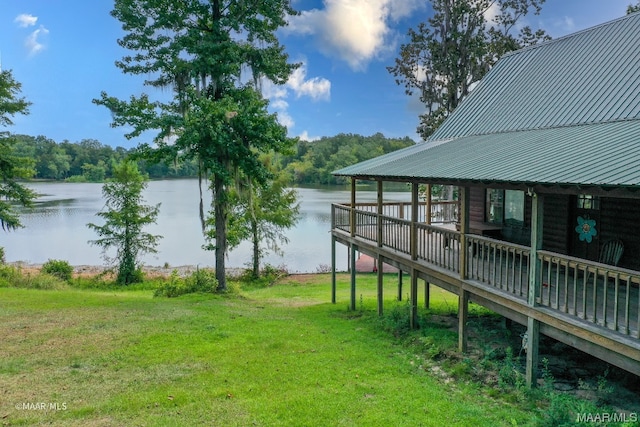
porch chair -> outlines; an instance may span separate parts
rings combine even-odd
[[[624,250],[624,246],[623,242],[619,239],[614,239],[606,242],[602,247],[600,252],[599,261],[601,263],[610,265],[617,266],[622,256]]]

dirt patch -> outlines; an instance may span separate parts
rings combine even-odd
[[[541,334],[540,339],[539,359],[543,370],[542,360],[546,360],[546,369],[553,379],[554,388],[558,391],[574,395],[620,412],[628,412],[640,413],[640,378],[572,347]],[[478,367],[486,357],[495,357],[498,361],[505,356],[507,347],[511,349],[523,372],[526,355],[523,346],[523,339],[527,328],[498,316],[481,316],[470,318],[468,346],[470,351],[464,356],[475,360]],[[457,318],[453,316],[433,316],[428,320],[457,332]],[[491,372],[485,372],[485,378],[478,379],[488,383],[495,382]],[[460,357],[457,352],[451,357]],[[544,383],[540,378],[539,383]]]

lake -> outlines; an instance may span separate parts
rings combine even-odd
[[[99,247],[88,244],[98,236],[85,225],[91,222],[102,225],[102,219],[95,214],[104,208],[101,184],[44,182],[27,184],[41,196],[37,201],[34,209],[21,213],[21,220],[25,228],[0,234],[0,246],[4,246],[7,262],[22,261],[39,265],[50,259],[66,260],[73,265],[104,265]],[[141,259],[146,265],[161,266],[167,263],[171,266],[196,265],[203,267],[214,267],[214,252],[201,249],[205,241],[201,232],[198,210],[199,201],[197,179],[150,181],[144,193],[145,203],[150,205],[161,204],[157,224],[148,227],[146,231],[164,236],[160,241],[157,254],[148,254]],[[330,266],[331,260],[330,219],[331,203],[350,201],[350,190],[345,187],[324,187],[320,188],[297,188],[301,214],[298,224],[286,233],[290,243],[281,245],[285,255],[281,256],[270,253],[262,261],[276,266],[285,265],[290,272],[316,272],[320,266]],[[251,246],[247,241],[228,254],[227,267],[246,267],[251,259]],[[347,270],[347,251],[344,245],[337,244],[337,266],[339,270]],[[409,201],[410,197],[407,192],[385,191],[385,201]],[[358,201],[376,201],[375,190],[358,187]]]

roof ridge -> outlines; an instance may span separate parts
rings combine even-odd
[[[573,123],[561,125],[530,128],[512,129],[502,130],[494,132],[467,134],[458,136],[439,139],[429,139],[417,143],[416,145],[431,143],[435,143],[437,145],[459,139],[469,137],[474,137],[491,135],[495,135],[542,130],[547,130],[578,127],[601,124],[607,124],[621,122],[625,122],[640,121],[640,117],[635,117],[631,118],[625,118],[603,121],[597,121],[581,123]]]
[[[563,41],[603,27],[608,26],[619,21],[635,18],[640,19],[640,12],[635,12],[633,13],[624,15],[609,21],[602,23],[553,39],[537,44],[527,46],[523,48],[505,53],[501,58],[505,58],[527,52],[527,51],[543,47]]]

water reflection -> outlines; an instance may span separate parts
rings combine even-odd
[[[85,226],[90,222],[101,224],[101,219],[95,215],[104,207],[100,184],[86,183],[34,183],[28,185],[41,195],[33,209],[22,212],[21,219],[25,227],[14,232],[1,234],[0,245],[5,247],[8,261],[44,262],[48,259],[65,259],[74,265],[103,264],[99,248],[89,245],[87,241],[98,237]],[[214,254],[201,248],[205,242],[201,232],[198,214],[199,194],[196,180],[151,181],[144,195],[147,204],[161,204],[157,224],[148,228],[149,232],[162,235],[157,254],[145,256],[144,263],[151,265],[189,265],[212,266],[214,262]],[[350,200],[350,192],[344,188],[298,188],[302,217],[296,227],[288,231],[289,244],[283,245],[284,256],[268,255],[264,261],[276,265],[285,264],[291,271],[304,272],[315,272],[320,265],[330,265],[330,243],[331,203],[341,202],[346,203]],[[251,245],[244,243],[228,255],[227,264],[231,267],[243,267],[251,258]],[[337,245],[337,268],[344,270],[347,264],[347,252],[343,245]],[[358,201],[376,201],[375,189],[371,190],[358,187]],[[385,192],[385,201],[408,200],[407,192]],[[204,202],[210,204],[210,198]]]

